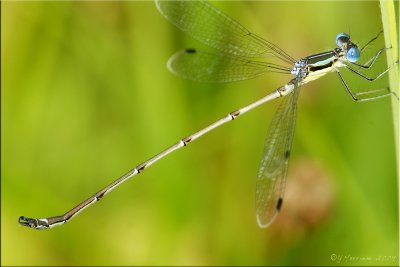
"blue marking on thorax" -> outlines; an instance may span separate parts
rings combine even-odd
[[[330,65],[328,64],[334,62],[336,57],[334,56],[328,58],[327,59],[316,62],[312,64],[309,64],[316,67],[321,66],[323,66]]]

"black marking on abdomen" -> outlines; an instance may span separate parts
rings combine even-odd
[[[232,120],[236,118],[240,115],[240,111],[239,110],[237,111],[231,112],[230,114],[232,118]]]
[[[282,205],[283,199],[281,198],[279,198],[276,206],[276,210],[279,211],[280,211]]]
[[[96,201],[98,201],[104,196],[105,192],[101,192],[101,194],[96,195]]]
[[[191,142],[192,138],[191,137],[187,137],[183,139],[182,138],[182,142],[183,142],[185,146],[190,142]]]
[[[138,172],[139,173],[140,173],[145,169],[146,165],[145,163],[144,165],[140,165],[136,168]]]

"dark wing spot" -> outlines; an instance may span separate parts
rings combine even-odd
[[[196,53],[196,49],[188,48],[190,49],[186,49],[186,53],[188,53],[192,54]]]
[[[285,156],[284,154],[285,159],[288,159],[290,156],[290,150],[286,150],[288,151],[285,151]]]
[[[280,211],[282,205],[283,199],[281,198],[279,198],[276,206],[276,210],[279,211]]]

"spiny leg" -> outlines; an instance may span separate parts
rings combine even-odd
[[[364,63],[365,64],[351,63],[359,67],[358,69],[361,68],[369,69],[375,62],[382,52],[386,50],[392,48],[390,47],[388,48],[383,48],[379,49],[375,55]],[[361,53],[372,43],[379,38],[379,37],[383,32],[383,30],[381,30],[377,35],[370,40],[360,49],[360,53]]]
[[[360,102],[378,99],[392,95],[397,98],[398,101],[399,99],[398,95],[393,91],[390,91],[389,87],[379,89],[363,91],[361,92],[355,92],[350,89],[340,72],[336,70],[342,84],[354,101]]]
[[[366,43],[360,50],[361,53],[365,48],[366,48],[373,42],[377,39],[378,39],[378,38],[383,32],[383,30],[381,30],[378,34]]]
[[[376,80],[385,74],[391,69],[393,68],[394,64],[398,64],[398,62],[395,62],[395,63],[379,74],[374,78],[371,78],[359,72],[359,71],[352,68],[345,64],[343,64],[343,68],[344,67],[352,72],[369,81],[372,82]]]
[[[391,47],[387,48],[384,47],[384,48],[379,49],[375,55],[364,63],[365,64],[360,64],[353,62],[349,62],[352,64],[359,67],[357,70],[360,68],[369,69],[376,61],[383,51],[390,49],[391,49]]]

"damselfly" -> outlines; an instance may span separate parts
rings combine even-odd
[[[160,13],[176,26],[199,41],[215,50],[211,52],[192,49],[183,50],[175,54],[168,62],[168,68],[178,75],[191,80],[202,82],[229,82],[249,79],[267,72],[286,73],[292,75],[292,79],[286,84],[260,99],[229,114],[197,132],[179,141],[153,157],[137,166],[116,180],[63,215],[41,219],[29,218],[22,216],[18,219],[21,225],[37,229],[47,229],[57,225],[64,224],[77,214],[97,201],[112,190],[162,158],[183,147],[216,128],[273,99],[284,97],[275,114],[266,140],[265,149],[258,174],[256,185],[256,213],[257,221],[260,227],[267,227],[274,219],[282,206],[287,172],[296,117],[297,101],[301,86],[330,72],[336,72],[342,84],[353,100],[362,101],[379,98],[393,94],[388,88],[358,92],[351,90],[338,69],[343,68],[371,82],[385,74],[391,67],[373,78],[368,77],[358,70],[363,69],[368,69],[372,67],[385,48],[378,50],[375,55],[363,64],[356,63],[364,49],[377,39],[380,33],[360,48],[352,42],[349,35],[345,33],[339,33],[336,37],[337,48],[330,51],[313,55],[296,60],[276,45],[252,33],[236,21],[206,2],[200,1],[167,1],[155,0]],[[270,62],[265,60],[274,60],[281,63]]]

